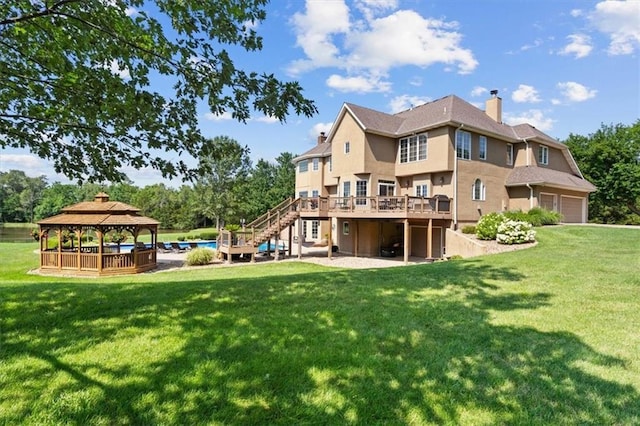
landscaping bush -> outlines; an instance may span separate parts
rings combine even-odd
[[[200,238],[204,240],[216,240],[218,236],[218,232],[216,231],[206,231],[208,232],[203,232],[200,234]]]
[[[558,212],[548,210],[538,207],[536,207],[529,210],[528,215],[531,219],[535,218],[535,224],[533,219],[528,221],[535,226],[550,225],[555,225],[559,223],[562,219],[562,214]]]
[[[177,240],[181,242],[185,241],[185,236],[181,236],[183,235],[179,236],[178,235]]]
[[[499,213],[492,212],[482,216],[478,222],[476,229],[476,235],[478,239],[485,240],[495,240],[497,236],[498,226],[507,219],[503,214]]]
[[[504,216],[508,219],[514,221],[522,221],[531,223],[529,219],[529,217],[528,213],[523,212],[523,211],[519,209],[517,210],[512,210],[504,212],[503,213]],[[536,226],[535,223],[534,226]]]
[[[463,234],[475,234],[476,232],[476,227],[472,225],[466,225],[468,226],[464,226],[461,231],[462,231]]]
[[[506,220],[498,226],[496,239],[499,244],[520,244],[535,241],[536,232],[531,228],[533,227],[530,223],[523,221]]]
[[[213,260],[215,253],[213,250],[206,248],[197,248],[188,252],[186,257],[186,261],[187,265],[191,266],[200,265],[205,265],[209,264]]]

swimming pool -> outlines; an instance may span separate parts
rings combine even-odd
[[[195,242],[199,248],[204,248],[217,249],[217,242],[214,240],[199,240]],[[134,245],[133,243],[123,243],[119,246],[121,247],[121,252],[130,252]],[[190,248],[190,242],[177,242],[181,249],[185,249]],[[258,248],[258,252],[267,252],[267,243],[262,243]],[[164,243],[169,249],[171,246],[171,242],[164,241]],[[280,250],[285,250],[284,244],[280,244],[279,247]],[[153,248],[149,242],[144,245],[148,248]],[[271,251],[275,250],[275,244],[271,244]]]

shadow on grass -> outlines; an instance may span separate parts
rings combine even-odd
[[[620,360],[597,353],[570,333],[549,333],[523,327],[493,325],[489,318],[489,311],[539,308],[548,303],[549,294],[502,295],[492,281],[519,281],[525,277],[506,269],[492,268],[481,262],[467,261],[380,270],[326,271],[275,276],[172,282],[170,273],[161,277],[167,282],[147,284],[59,283],[3,288],[0,361],[0,422],[55,423],[133,423],[196,424],[214,421],[235,424],[407,423],[626,424],[638,422],[640,396],[633,388],[586,373],[580,365],[609,366],[622,364]]]

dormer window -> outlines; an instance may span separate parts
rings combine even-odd
[[[426,160],[427,158],[427,137],[426,133],[421,135],[413,136],[406,138],[400,139],[399,150],[400,149],[399,158],[400,163],[412,162]]]
[[[541,145],[540,147],[539,145],[538,160],[539,164],[544,165],[548,165],[548,147],[543,145]]]

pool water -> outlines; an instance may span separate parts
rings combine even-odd
[[[204,248],[217,249],[217,242],[214,240],[200,240],[196,242],[199,248]],[[122,243],[120,246],[122,252],[130,252],[134,245],[135,244],[129,243]],[[262,243],[258,248],[258,252],[267,252],[267,243]],[[184,249],[190,248],[189,242],[178,242],[179,246]],[[168,247],[166,248],[170,248],[172,242],[163,242]],[[279,245],[280,250],[284,250],[285,248],[283,244]],[[271,251],[275,250],[275,245],[271,243]],[[150,243],[145,244],[147,248],[152,248]]]

